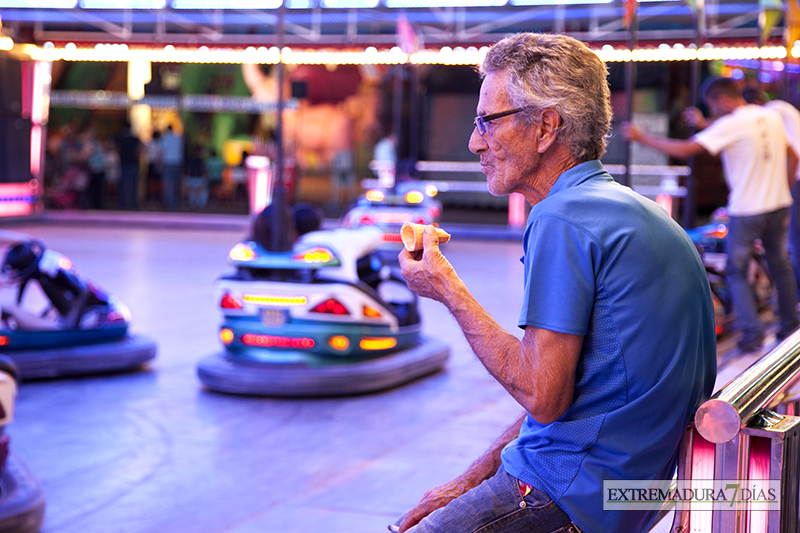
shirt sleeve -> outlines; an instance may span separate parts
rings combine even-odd
[[[533,221],[528,238],[525,259],[525,291],[518,327],[532,326],[568,334],[586,335],[597,286],[596,280],[603,251],[593,237],[582,229],[558,217],[544,216]]]
[[[692,139],[704,147],[710,154],[715,156],[738,139],[739,132],[736,124],[731,115],[726,115],[717,119],[709,126],[694,135]]]

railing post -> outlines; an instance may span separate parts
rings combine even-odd
[[[769,511],[765,521],[768,528],[757,530],[772,533],[800,533],[798,510],[800,503],[798,460],[800,438],[800,417],[776,414],[770,411],[764,411],[742,431],[742,436],[760,440],[761,449],[751,445],[750,471],[748,475],[768,475],[770,479],[780,479],[780,505],[779,509]],[[749,532],[757,531],[754,527],[759,522],[751,515]]]
[[[700,532],[704,533],[800,533],[800,417],[780,415],[764,410],[732,440],[716,445],[704,439],[692,425],[688,427],[679,445],[677,475],[679,482],[690,488],[693,480],[715,479],[715,490],[725,489],[724,482],[736,480],[756,484],[760,481],[780,480],[780,506],[769,510],[751,509],[746,503],[736,502],[730,511],[697,510],[688,505],[675,510],[670,533]]]

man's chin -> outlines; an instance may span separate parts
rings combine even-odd
[[[487,175],[487,186],[488,192],[492,195],[497,197],[506,196],[511,192],[507,191],[500,186],[496,183]]]

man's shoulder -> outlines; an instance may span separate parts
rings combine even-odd
[[[708,149],[708,144],[727,143],[747,138],[754,134],[756,125],[763,119],[782,121],[777,112],[757,105],[749,104],[738,107],[731,112],[719,117],[707,128],[696,133],[693,138]]]
[[[792,104],[786,101],[782,100],[772,100],[764,104],[764,108],[771,109],[781,112],[785,111],[792,113],[800,114],[800,110]]]
[[[593,233],[597,228],[618,226],[622,221],[636,220],[650,211],[649,207],[641,202],[640,197],[629,188],[621,185],[612,179],[588,179],[577,185],[566,188],[549,197],[535,206],[532,211],[532,217],[537,218],[557,219],[564,223],[582,228]]]
[[[796,121],[800,121],[800,111],[793,105],[785,101],[779,100],[775,100],[765,103],[764,107],[779,114],[783,118]]]
[[[725,116],[729,116],[733,119],[748,120],[759,120],[765,118],[765,117],[771,120],[782,120],[779,112],[777,109],[761,105],[749,104],[738,108],[732,113]]]

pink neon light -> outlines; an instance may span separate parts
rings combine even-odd
[[[43,61],[38,61],[34,63],[34,67],[32,70],[32,89],[30,97],[31,113],[30,111],[31,120],[35,126],[42,123],[44,88],[43,77],[41,70],[47,66]]]
[[[23,183],[8,183],[0,184],[0,217],[21,216],[32,214],[35,190],[31,186],[31,182]]]
[[[768,438],[750,437],[750,444],[749,471],[749,479],[748,488],[755,486],[762,488],[766,491],[769,489],[770,467],[771,442]],[[767,532],[768,519],[768,511],[764,510],[755,510],[749,509],[749,533],[756,533]]]
[[[673,211],[673,198],[669,195],[663,194],[659,194],[656,198],[656,203],[660,206],[672,217]]]
[[[35,177],[40,178],[42,147],[42,127],[37,124],[33,124],[31,128],[30,151],[30,164],[31,174]]]
[[[516,227],[522,227],[525,223],[525,197],[518,193],[512,193],[509,197],[509,226]]]
[[[15,203],[0,203],[0,217],[23,216],[30,215],[32,211],[31,204],[19,202]]]
[[[250,191],[251,212],[256,213],[261,212],[265,207],[271,203],[272,173],[269,166],[248,169],[248,176]],[[248,160],[252,157],[256,157],[251,155]],[[268,160],[265,156],[263,159]]]
[[[692,480],[706,480],[714,478],[715,445],[705,439],[695,430],[693,435],[692,466],[691,476]],[[712,520],[714,513],[698,510],[693,508],[690,512],[690,532],[711,532]]]
[[[22,183],[0,183],[0,201],[6,200],[13,197],[27,196],[31,195],[34,185],[38,185],[38,182],[32,184],[30,181]]]

